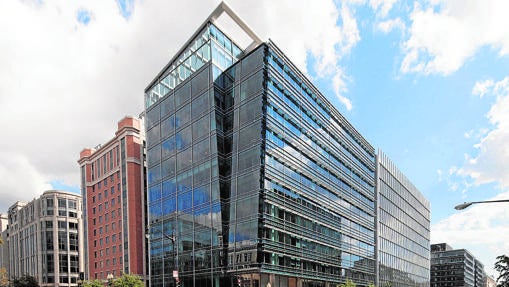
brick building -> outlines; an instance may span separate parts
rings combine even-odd
[[[104,144],[93,148],[85,148],[80,154],[79,164],[81,171],[81,190],[83,197],[85,232],[87,254],[86,258],[85,279],[107,279],[108,275],[118,276],[124,273],[144,275],[145,242],[144,237],[144,206],[145,198],[143,178],[143,157],[143,147],[144,137],[141,131],[143,122],[139,119],[131,117],[126,117],[118,123],[118,128],[113,138]]]

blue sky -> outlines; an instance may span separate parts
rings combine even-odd
[[[413,1],[384,0],[314,1],[312,5],[306,0],[250,1],[232,0],[227,3],[264,39],[272,39],[374,146],[383,150],[432,203],[432,242],[447,242],[457,248],[466,248],[483,261],[489,274],[496,255],[509,252],[509,244],[501,234],[509,235],[509,208],[505,205],[476,205],[460,213],[452,208],[460,202],[509,197],[509,31],[508,2],[500,0],[474,1],[453,0]],[[30,200],[49,188],[79,191],[79,170],[76,162],[82,149],[103,143],[112,137],[118,121],[126,114],[137,115],[143,110],[143,89],[217,5],[218,0],[196,1],[113,1],[1,1],[0,6],[0,33],[4,36],[0,48],[0,126],[10,140],[0,142],[0,211],[5,211],[15,200]]]

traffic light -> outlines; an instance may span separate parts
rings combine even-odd
[[[176,280],[176,287],[181,287],[181,284],[179,278],[174,279]]]
[[[242,281],[240,277],[238,278],[237,279],[237,285],[235,286],[240,287],[241,287],[241,285]]]

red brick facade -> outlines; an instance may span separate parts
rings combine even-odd
[[[84,209],[86,218],[86,246],[88,258],[86,269],[87,279],[107,279],[108,273],[118,277],[123,273],[145,275],[144,260],[144,217],[143,164],[143,139],[141,135],[141,124],[138,118],[126,117],[119,122],[115,137],[105,144],[94,149],[86,148],[80,154],[79,164],[85,175],[85,187],[81,188],[87,192],[83,196]],[[125,141],[125,152],[123,156],[122,141]],[[127,258],[128,266],[123,263]],[[125,183],[121,182],[125,176]],[[123,223],[127,218],[127,224]]]

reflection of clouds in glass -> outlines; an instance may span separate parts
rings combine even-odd
[[[250,245],[254,243],[258,236],[257,234],[258,228],[258,223],[256,220],[253,221],[239,223],[237,223],[235,233],[235,242],[239,243],[242,245]]]

